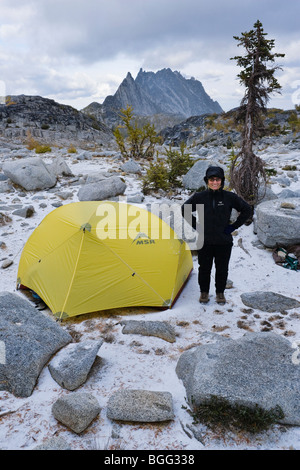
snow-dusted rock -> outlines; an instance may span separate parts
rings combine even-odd
[[[13,215],[16,215],[21,217],[26,218],[32,217],[35,212],[34,206],[30,205],[19,209],[16,209],[14,212],[13,210]]]
[[[176,337],[174,328],[166,322],[154,321],[123,320],[120,325],[124,325],[122,331],[123,334],[138,334],[146,336],[154,336],[163,339],[168,342],[172,343],[176,341]]]
[[[120,166],[121,170],[127,173],[140,174],[142,170],[140,165],[132,159],[129,160]]]
[[[264,202],[258,205],[256,210],[255,225],[256,232],[259,239],[266,247],[274,247],[277,245],[290,245],[300,243],[300,198],[289,198],[284,200],[280,199],[274,200]]]
[[[187,174],[183,176],[182,181],[183,186],[187,189],[196,190],[202,187],[206,187],[206,184],[204,180],[207,168],[210,166],[220,166],[219,163],[214,162],[209,160],[198,160],[192,167],[187,173]]]
[[[78,196],[79,201],[99,201],[104,200],[124,194],[126,187],[124,180],[117,176],[113,176],[99,182],[91,183],[87,183],[79,189]]]
[[[214,396],[225,399],[232,405],[242,405],[252,409],[257,405],[267,411],[280,407],[284,414],[284,418],[279,420],[285,424],[300,425],[300,404],[299,400],[300,370],[297,357],[295,362],[294,357],[296,352],[289,340],[280,335],[267,332],[262,333],[250,333],[237,340],[228,339],[196,347],[183,353],[179,359],[176,369],[178,377],[182,380],[185,387],[189,403],[196,410],[201,404],[206,403]]]
[[[155,422],[172,420],[174,416],[172,397],[171,393],[167,392],[162,392],[143,390],[119,390],[110,397],[107,407],[107,417],[114,420],[138,422]]]
[[[4,353],[0,362],[0,390],[6,390],[18,397],[29,397],[32,393],[40,373],[43,368],[52,356],[61,348],[67,345],[72,339],[70,335],[65,331],[54,321],[35,309],[27,300],[20,297],[16,294],[8,292],[2,292],[0,295],[0,342],[4,348]]]
[[[41,158],[37,157],[24,158],[24,159],[4,162],[2,169],[5,175],[11,179],[15,183],[27,190],[39,190],[51,188],[56,185],[56,177],[53,173],[47,166]]]
[[[73,174],[71,170],[63,158],[59,156],[60,157],[55,158],[51,164],[48,167],[52,173],[56,176],[73,176]]]
[[[92,394],[84,392],[81,393],[75,392],[60,398],[52,405],[52,412],[55,418],[76,433],[79,434],[85,430],[97,416],[101,410],[97,399]]]
[[[278,312],[300,307],[300,302],[295,299],[273,292],[254,291],[254,292],[245,293],[241,294],[241,299],[243,303],[247,306],[263,311],[270,312]]]
[[[77,343],[70,344],[56,354],[56,355],[52,360],[48,367],[51,374],[54,380],[63,387],[69,390],[75,390],[85,382],[99,350],[103,343],[103,339],[98,340],[87,340]]]

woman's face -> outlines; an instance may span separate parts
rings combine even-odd
[[[217,177],[211,177],[209,178],[208,179],[208,187],[212,190],[216,190],[220,189],[222,181],[221,178]]]

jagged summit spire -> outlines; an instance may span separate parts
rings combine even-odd
[[[129,105],[133,108],[135,114],[141,116],[149,116],[159,114],[170,115],[175,116],[183,120],[189,117],[209,113],[218,113],[222,112],[221,106],[206,93],[201,82],[195,79],[187,79],[178,71],[173,71],[169,68],[165,68],[154,72],[146,72],[141,67],[135,79],[129,71],[115,94],[106,98],[103,103],[101,113],[103,119],[114,120],[120,109],[125,108]]]
[[[128,72],[126,76],[125,80],[134,80],[130,72]]]

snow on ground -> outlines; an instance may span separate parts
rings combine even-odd
[[[264,330],[266,320],[272,327],[272,331],[289,338],[292,342],[300,340],[300,310],[289,310],[286,315],[268,313],[257,310],[249,311],[242,302],[240,296],[243,292],[256,291],[272,291],[300,300],[300,274],[275,265],[270,250],[262,249],[251,225],[241,227],[234,238],[229,277],[233,284],[232,288],[226,290],[227,304],[221,307],[215,303],[212,280],[210,303],[205,306],[199,304],[199,290],[197,282],[197,260],[194,256],[194,269],[183,291],[172,309],[161,311],[153,309],[135,308],[120,309],[79,316],[61,324],[77,339],[95,339],[101,336],[105,339],[88,380],[78,391],[91,392],[98,400],[102,409],[98,417],[85,432],[78,436],[56,421],[51,412],[52,404],[61,396],[71,392],[63,389],[52,379],[47,366],[44,367],[32,396],[25,398],[16,398],[8,392],[0,392],[0,448],[6,450],[29,450],[41,444],[45,438],[61,434],[70,444],[72,449],[175,450],[250,449],[300,449],[300,427],[276,426],[269,431],[256,436],[228,433],[221,435],[203,427],[201,441],[195,440],[190,429],[194,420],[187,410],[185,390],[175,373],[176,364],[181,354],[192,346],[211,342],[211,334],[223,335],[235,339],[250,331],[256,332]],[[120,388],[143,389],[171,392],[174,400],[175,420],[162,424],[121,424],[110,421],[106,416],[106,404],[111,394]],[[13,263],[8,269],[1,269],[1,291],[15,292],[18,263],[24,244],[31,233],[48,212],[54,209],[51,204],[59,200],[51,191],[29,193],[20,199],[23,205],[33,204],[36,209],[34,216],[28,220],[13,216],[13,222],[1,228],[1,240],[7,244],[0,259],[8,257],[13,259]],[[176,343],[169,343],[159,338],[122,334],[121,320],[132,319],[141,320],[167,320],[175,329],[177,334]],[[110,158],[104,157],[72,163],[74,156],[66,160],[74,174],[86,174],[101,170],[118,169],[118,163]],[[298,152],[279,155],[270,151],[262,156],[270,163],[282,165],[300,160]],[[127,187],[126,195],[135,193],[141,189],[137,176],[126,176]],[[1,204],[16,204],[17,193],[0,195]],[[78,186],[70,187],[60,188],[74,191],[73,198],[62,203],[77,201]],[[299,189],[299,182],[294,182],[289,189]],[[273,191],[278,192],[283,188],[274,184]],[[47,202],[47,207],[42,209],[38,206],[42,202]],[[51,311],[43,310],[44,315],[51,315]],[[150,197],[146,200],[153,203],[156,198]],[[182,201],[189,195],[183,192]],[[34,199],[40,195],[45,199]]]

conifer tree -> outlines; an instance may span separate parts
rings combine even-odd
[[[157,134],[154,126],[148,122],[142,126],[139,126],[137,122],[134,118],[133,108],[129,105],[125,108],[121,109],[120,117],[123,123],[122,125],[118,125],[113,132],[116,142],[123,157],[136,159],[143,158],[153,158],[156,144],[160,143],[160,138]],[[121,128],[125,130],[125,135],[121,132]]]
[[[284,57],[285,54],[271,52],[275,45],[274,39],[266,39],[267,33],[264,32],[262,23],[258,20],[254,25],[253,29],[248,32],[241,33],[240,37],[234,35],[234,39],[238,41],[238,46],[244,47],[246,53],[242,56],[235,56],[230,60],[236,60],[238,66],[242,68],[241,72],[238,75],[241,84],[246,88],[245,93],[237,112],[237,120],[243,122],[243,130],[242,135],[241,150],[232,160],[230,175],[231,187],[253,207],[258,201],[258,192],[260,184],[265,187],[266,179],[263,160],[253,153],[254,139],[264,134],[263,116],[267,113],[267,104],[273,92],[280,92],[281,87],[274,75],[280,67],[274,64],[277,57]]]

